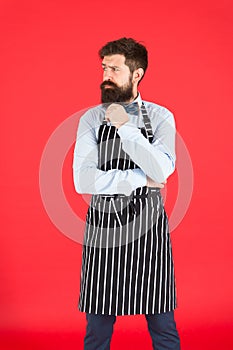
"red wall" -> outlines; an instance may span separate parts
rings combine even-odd
[[[77,311],[81,254],[81,245],[61,233],[51,220],[45,209],[41,198],[39,182],[39,170],[42,154],[48,140],[55,129],[77,111],[99,103],[101,74],[97,51],[107,41],[124,36],[131,36],[145,43],[149,51],[150,66],[140,89],[143,98],[166,106],[174,112],[178,131],[182,137],[189,152],[194,176],[194,186],[190,206],[179,226],[172,233],[179,307],[176,312],[176,318],[181,337],[182,350],[229,350],[233,345],[232,226],[231,222],[232,206],[232,89],[232,4],[231,0],[163,1],[124,1],[110,2],[105,0],[82,2],[67,0],[52,0],[30,1],[2,0],[0,4],[1,48],[1,127],[0,136],[1,158],[0,187],[2,202],[1,210],[0,301],[0,349],[82,349],[82,341],[85,329],[85,316]],[[118,317],[111,349],[149,349],[151,345],[143,317]],[[64,192],[71,207],[80,221],[84,218],[87,205],[80,195],[74,192],[71,169],[72,161],[72,146],[65,158],[62,171]],[[171,216],[177,194],[191,187],[190,174],[182,169],[183,178],[179,178],[178,170],[170,179],[167,188],[166,209]],[[59,145],[54,153],[54,165],[61,157]],[[178,163],[182,168],[183,154],[181,150],[178,154]],[[54,199],[54,209],[59,211],[59,203]],[[64,214],[63,222],[70,221]]]

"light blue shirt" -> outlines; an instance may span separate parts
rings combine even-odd
[[[176,132],[173,114],[166,108],[151,102],[143,101],[150,119],[153,133],[153,142],[151,143],[143,136],[139,128],[144,127],[143,119],[141,113],[137,116],[128,114],[130,120],[118,129],[118,134],[121,139],[123,149],[140,168],[134,169],[122,170],[114,169],[107,171],[98,170],[98,148],[97,144],[99,128],[105,118],[105,108],[101,105],[89,109],[80,119],[74,151],[73,164],[73,178],[76,191],[80,193],[99,194],[121,194],[130,195],[132,191],[139,187],[145,186],[147,182],[146,175],[155,181],[162,183],[171,175],[175,168],[175,136]],[[134,101],[141,106],[142,100],[140,94]]]

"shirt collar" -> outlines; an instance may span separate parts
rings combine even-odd
[[[142,101],[141,96],[139,91],[137,97],[131,102],[133,103],[137,102],[140,108],[142,104]]]

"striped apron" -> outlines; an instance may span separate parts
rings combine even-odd
[[[134,190],[130,196],[120,195],[93,195],[90,204],[87,215],[82,258],[81,285],[79,304],[80,311],[97,314],[117,315],[154,314],[173,310],[176,306],[176,297],[173,262],[171,244],[167,218],[163,205],[162,197],[158,188],[149,188],[145,186]],[[100,127],[98,136],[99,168],[104,171],[115,169],[124,170],[133,169],[138,167],[123,150],[117,130],[114,126],[110,126],[104,121]],[[141,108],[145,126],[140,132],[152,143],[153,135],[150,122],[143,104]]]

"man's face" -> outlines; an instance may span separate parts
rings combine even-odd
[[[132,75],[127,65],[125,65],[125,56],[118,54],[109,56],[105,56],[102,61],[103,73],[103,81],[100,86],[101,90],[101,99],[102,103],[117,102],[126,102],[130,101],[133,97],[133,90]]]

